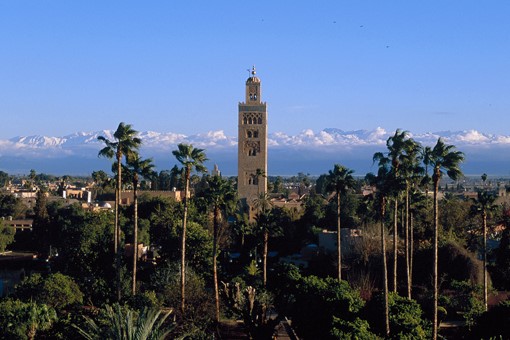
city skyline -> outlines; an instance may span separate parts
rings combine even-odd
[[[326,2],[312,6],[297,2],[292,4],[261,1],[256,4],[232,2],[154,3],[141,5],[134,2],[104,2],[69,3],[58,1],[52,3],[12,2],[0,4],[0,28],[4,33],[0,39],[3,52],[0,56],[0,111],[5,127],[0,134],[1,140],[30,135],[61,136],[78,131],[96,131],[107,128],[113,129],[121,120],[131,124],[138,130],[181,133],[187,135],[223,130],[228,135],[234,135],[237,128],[237,105],[244,97],[244,83],[253,64],[264,83],[262,100],[268,102],[268,132],[297,135],[309,129],[317,132],[332,126],[345,131],[383,127],[387,132],[399,128],[419,134],[437,131],[477,131],[488,134],[508,136],[510,98],[506,95],[509,79],[510,24],[506,19],[510,4],[500,1],[483,4],[473,1],[412,3],[401,1],[389,3],[372,2],[360,3]]]

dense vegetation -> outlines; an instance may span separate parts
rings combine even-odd
[[[352,170],[337,164],[328,173],[314,179],[302,173],[291,178],[269,177],[268,193],[262,193],[254,202],[256,217],[250,222],[245,206],[237,199],[235,178],[225,178],[204,173],[205,150],[182,144],[172,153],[182,166],[155,173],[151,159],[141,159],[137,151],[142,142],[130,125],[121,123],[112,140],[100,139],[105,145],[99,154],[112,160],[113,178],[101,171],[94,172],[90,178],[55,178],[33,172],[24,180],[25,188],[38,187],[36,202],[31,208],[9,193],[0,194],[0,215],[33,219],[33,231],[13,233],[12,228],[0,224],[0,249],[37,251],[40,260],[23,263],[22,280],[0,300],[0,339],[60,338],[115,339],[154,339],[159,338],[210,339],[228,327],[228,320],[243,320],[240,331],[259,339],[271,338],[278,323],[288,317],[297,336],[306,339],[427,339],[436,337],[440,322],[460,321],[462,326],[456,329],[456,337],[508,337],[509,300],[490,308],[488,298],[510,288],[510,211],[505,204],[497,204],[494,186],[489,185],[485,174],[477,184],[478,196],[467,199],[463,194],[460,168],[463,154],[441,140],[432,148],[421,146],[400,129],[388,139],[387,150],[374,154],[377,173],[355,178]],[[98,201],[116,201],[111,209],[89,209],[68,200],[48,199],[74,182],[86,187],[87,181],[93,183],[93,196]],[[335,231],[335,247],[328,250],[317,247],[322,230]],[[295,196],[301,198],[301,208],[277,207],[274,201]],[[150,194],[153,190],[170,191],[183,191],[182,200]],[[121,190],[135,190],[132,204],[121,204]],[[138,254],[138,243],[151,246],[146,254]],[[361,236],[339,237],[354,229]],[[499,241],[497,248],[487,247],[488,240]],[[3,185],[7,186],[12,177],[2,174]],[[60,184],[55,190],[47,185],[54,180]]]

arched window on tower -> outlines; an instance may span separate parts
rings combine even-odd
[[[259,117],[258,120],[258,124],[262,124],[262,118]]]
[[[247,119],[248,118],[244,117],[244,122],[245,126],[247,123]]]
[[[249,124],[253,124],[253,121],[251,117],[248,119]]]
[[[252,131],[247,131],[247,136],[248,138],[252,138]]]
[[[258,131],[256,130],[253,132],[253,136],[254,138],[258,138]]]

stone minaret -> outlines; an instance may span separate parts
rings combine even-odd
[[[267,108],[266,103],[261,101],[261,86],[260,79],[256,76],[255,67],[252,67],[251,75],[246,82],[246,89],[245,102],[239,103],[238,129],[238,192],[239,198],[243,200],[249,208],[250,219],[254,217],[253,201],[259,194],[267,192]]]

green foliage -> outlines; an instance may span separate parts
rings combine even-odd
[[[81,305],[83,302],[83,295],[78,286],[71,277],[59,273],[55,273],[44,278],[39,274],[34,274],[24,279],[15,289],[14,296],[23,301],[36,301],[47,305],[58,310],[66,308],[73,305]]]
[[[147,290],[136,294],[127,298],[127,302],[130,307],[136,310],[140,310],[146,307],[149,308],[160,308],[162,305],[162,301],[159,300],[157,295],[155,291],[151,290]]]
[[[506,289],[510,289],[510,228],[507,227],[502,236],[499,247],[496,251],[496,261],[494,271],[498,280],[500,287]]]
[[[479,222],[474,222],[471,212],[471,203],[461,199],[459,197],[448,194],[443,199],[439,201],[439,222],[441,226],[439,237],[443,240],[462,243],[467,243],[467,237],[466,230],[468,230],[470,226],[474,224],[479,225]]]
[[[9,226],[6,226],[3,221],[0,221],[0,253],[5,251],[7,247],[8,246],[14,241],[15,233],[15,229]]]
[[[482,284],[483,280],[483,264],[476,258],[474,254],[465,249],[462,245],[452,241],[448,241],[440,246],[439,251],[439,267],[441,272],[447,274],[442,276],[442,287],[448,288],[453,280],[462,281],[468,280],[473,284]],[[415,254],[415,268],[430,268],[432,265],[432,248],[418,249]],[[415,270],[414,275],[413,284],[420,285],[428,285],[430,282],[430,272],[426,270]]]
[[[357,317],[353,321],[349,321],[333,316],[333,327],[331,331],[331,335],[337,339],[348,340],[356,340],[371,339],[376,340],[380,339],[378,336],[370,331],[370,326],[368,322]]]
[[[9,180],[9,176],[8,173],[4,172],[5,171],[0,171],[0,187],[4,187],[8,184]]]
[[[93,212],[84,210],[78,205],[72,205],[67,207],[60,208],[50,215],[56,227],[56,231],[53,246],[58,249],[59,255],[54,262],[54,269],[71,276],[78,282],[87,296],[100,303],[105,303],[111,293],[111,285],[106,282],[112,282],[115,273],[112,268],[113,251],[112,247],[113,231],[113,215],[109,212]]]
[[[166,321],[171,313],[170,310],[164,313],[159,309],[145,308],[139,311],[117,304],[111,306],[107,305],[99,314],[95,320],[89,317],[85,317],[87,324],[83,327],[75,326],[83,337],[90,340],[108,339],[119,340],[149,340],[164,339],[170,333],[171,329]]]
[[[390,293],[388,297],[390,323],[390,327],[392,338],[397,339],[426,339],[430,338],[430,330],[429,326],[422,318],[422,310],[419,304],[414,300],[402,297],[395,293]]]
[[[456,313],[462,316],[466,322],[467,327],[473,326],[476,318],[482,314],[485,310],[483,299],[483,286],[474,284],[468,281],[457,281],[455,280],[451,282],[451,292],[449,299],[445,300],[449,303],[445,306],[450,314]]]
[[[247,275],[250,277],[254,277],[259,275],[260,274],[260,270],[257,265],[257,262],[254,260],[252,260],[249,265],[248,264],[245,268],[246,275]]]
[[[276,320],[268,319],[268,313],[270,309],[274,304],[274,295],[263,288],[259,289],[252,286],[247,286],[243,280],[237,277],[228,283],[223,283],[223,295],[228,308],[228,314],[243,319],[245,325],[248,329],[251,338],[258,339],[263,339],[270,338],[276,325]]]
[[[12,216],[14,219],[23,218],[27,209],[20,198],[18,198],[11,194],[0,194],[0,217],[6,217]]]
[[[352,289],[346,281],[339,281],[330,277],[324,279],[313,276],[299,277],[295,284],[295,288],[290,292],[286,292],[292,294],[292,299],[287,297],[287,301],[293,301],[288,309],[296,329],[299,335],[305,338],[319,338],[324,339],[331,338],[332,325],[334,316],[347,321],[354,321],[364,304],[358,292]]]
[[[180,268],[177,264],[177,259],[175,264],[159,267],[151,278],[150,287],[156,292],[159,301],[162,301],[164,305],[173,308],[176,312],[176,316],[179,321],[179,327],[175,330],[179,334],[207,332],[212,325],[214,317],[214,302],[212,294],[206,290],[205,280],[191,268],[186,268],[186,284],[185,288],[186,300],[186,312],[184,320],[179,308],[181,302],[180,279]]]
[[[54,309],[44,304],[40,304],[35,302],[23,302],[19,300],[8,299],[0,302],[0,339],[34,339],[38,331],[48,330],[57,319],[56,313]]]
[[[391,339],[429,339],[431,335],[431,329],[430,325],[423,317],[423,313],[420,305],[414,300],[399,296],[398,294],[391,292],[388,295],[389,316]],[[385,329],[384,320],[381,320],[383,315],[384,307],[384,299],[383,294],[376,294],[366,306],[363,312],[375,332],[381,334],[385,334]]]

